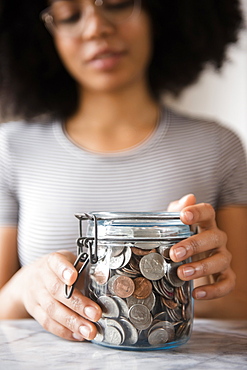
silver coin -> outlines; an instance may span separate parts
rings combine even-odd
[[[174,340],[175,334],[175,330],[173,324],[168,321],[160,321],[151,326],[151,328],[149,330],[148,335],[149,335],[154,331],[158,329],[162,329],[166,330],[166,331],[168,335],[168,340],[169,342],[173,340]]]
[[[147,298],[143,299],[138,299],[133,296],[131,296],[126,299],[127,303],[127,305],[129,308],[134,305],[137,304],[142,304],[146,306],[151,312],[153,308],[154,308],[156,300],[155,294],[152,292]]]
[[[112,247],[111,252],[111,257],[115,257],[120,255],[124,250],[125,247],[123,245],[117,246],[119,245],[113,245],[115,246],[110,246]]]
[[[144,330],[148,328],[151,324],[153,319],[152,320],[152,316],[148,308],[145,306],[141,304],[136,304],[131,307],[129,311],[129,318],[133,325],[139,330]]]
[[[97,322],[95,323],[94,323],[97,329],[97,333],[94,339],[94,341],[99,342],[103,342],[104,338],[104,330],[102,326]]]
[[[98,244],[97,251],[98,261],[99,261],[105,258],[107,254],[108,248],[108,246],[103,244]]]
[[[182,337],[187,336],[189,335],[192,327],[192,325],[190,321],[186,322],[184,322],[180,323],[179,327],[176,330],[176,335],[177,339],[181,339]]]
[[[167,261],[171,261],[170,255],[169,252],[170,254],[170,249],[173,244],[169,242],[165,243],[162,243],[159,248],[158,251]]]
[[[156,346],[167,343],[169,339],[169,335],[167,331],[166,330],[162,328],[159,328],[154,330],[149,334],[148,339],[149,344],[153,346]]]
[[[157,280],[157,284],[159,291],[160,291],[162,296],[166,297],[168,299],[173,299],[174,297],[174,289],[164,278],[158,281]]]
[[[123,264],[125,260],[125,256],[124,253],[122,253],[119,255],[115,257],[113,255],[110,259],[109,265],[110,269],[116,270],[116,269],[120,268]]]
[[[122,335],[120,331],[115,327],[111,326],[107,326],[105,329],[104,338],[105,342],[112,345],[121,345],[123,341]]]
[[[119,321],[123,328],[125,333],[125,340],[123,344],[128,345],[132,345],[138,342],[138,332],[134,325],[125,318],[124,317],[120,317]]]
[[[182,319],[182,310],[178,307],[174,309],[171,309],[167,307],[166,309],[169,316],[170,316],[171,320],[176,322],[177,321],[183,320]]]
[[[129,262],[131,258],[132,254],[132,251],[130,247],[129,246],[125,247],[125,248],[123,252],[124,258],[124,260],[121,266],[120,267],[122,268],[126,266]]]
[[[114,284],[115,280],[120,276],[118,275],[114,275],[108,280],[108,284],[107,286],[110,293],[110,294],[115,295],[114,288]]]
[[[154,316],[153,320],[156,322],[154,323],[162,321],[167,321],[169,317],[166,311],[163,311],[158,313]]]
[[[121,345],[124,342],[125,338],[125,332],[122,326],[118,321],[113,319],[108,318],[105,320],[106,326],[107,327],[111,327],[109,326],[117,328],[119,332],[120,332],[122,337],[122,340]]]
[[[143,276],[150,280],[157,281],[155,280],[160,280],[165,274],[165,266],[166,266],[165,262],[163,258],[160,254],[156,253],[151,253],[147,255],[142,257],[140,261],[140,270]]]
[[[140,241],[135,243],[135,247],[138,248],[145,250],[150,250],[158,248],[160,246],[160,242],[144,242]]]
[[[129,308],[127,304],[123,299],[119,297],[114,295],[114,296],[110,297],[116,301],[119,307],[119,315],[124,317],[127,318],[129,317]]]
[[[171,285],[175,287],[179,287],[183,285],[184,285],[185,281],[182,280],[178,277],[177,272],[178,267],[182,265],[182,263],[172,263],[167,265],[167,270],[166,275],[168,280],[171,284]]]
[[[102,296],[97,299],[98,303],[102,309],[102,317],[119,317],[119,309],[117,303],[110,297],[106,296]]]

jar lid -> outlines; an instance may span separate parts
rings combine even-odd
[[[108,240],[127,239],[140,239],[144,241],[152,239],[163,239],[186,238],[191,235],[190,228],[189,226],[184,224],[180,219],[179,213],[169,212],[92,212],[88,214],[77,214],[76,217],[81,220],[87,219],[89,223],[88,222],[87,236],[93,236],[95,232],[95,222],[97,222],[97,228],[98,240],[107,238]]]

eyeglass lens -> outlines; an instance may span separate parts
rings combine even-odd
[[[57,0],[52,3],[49,9],[49,18],[43,17],[45,22],[52,22],[55,29],[60,32],[73,34],[78,31],[78,26],[81,26],[86,17],[88,6],[87,7],[88,2],[79,1],[71,0]],[[126,20],[132,16],[139,8],[140,0],[96,0],[91,3],[97,8],[98,12],[110,21],[117,23],[122,22]]]

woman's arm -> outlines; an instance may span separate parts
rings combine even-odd
[[[1,227],[0,230],[0,290],[4,286],[7,281],[18,271],[19,267],[19,263],[17,251],[17,227]]]
[[[19,285],[22,280],[18,278],[20,274],[20,269],[17,250],[17,227],[1,227],[0,230],[0,319],[25,318],[30,317],[21,301],[19,294],[21,292],[21,288]]]

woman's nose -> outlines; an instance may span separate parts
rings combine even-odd
[[[113,33],[115,29],[115,28],[114,24],[105,17],[102,11],[100,6],[98,7],[94,5],[89,5],[91,6],[88,6],[86,14],[84,14],[84,20],[81,35],[84,39],[88,39],[100,37],[109,35]]]

